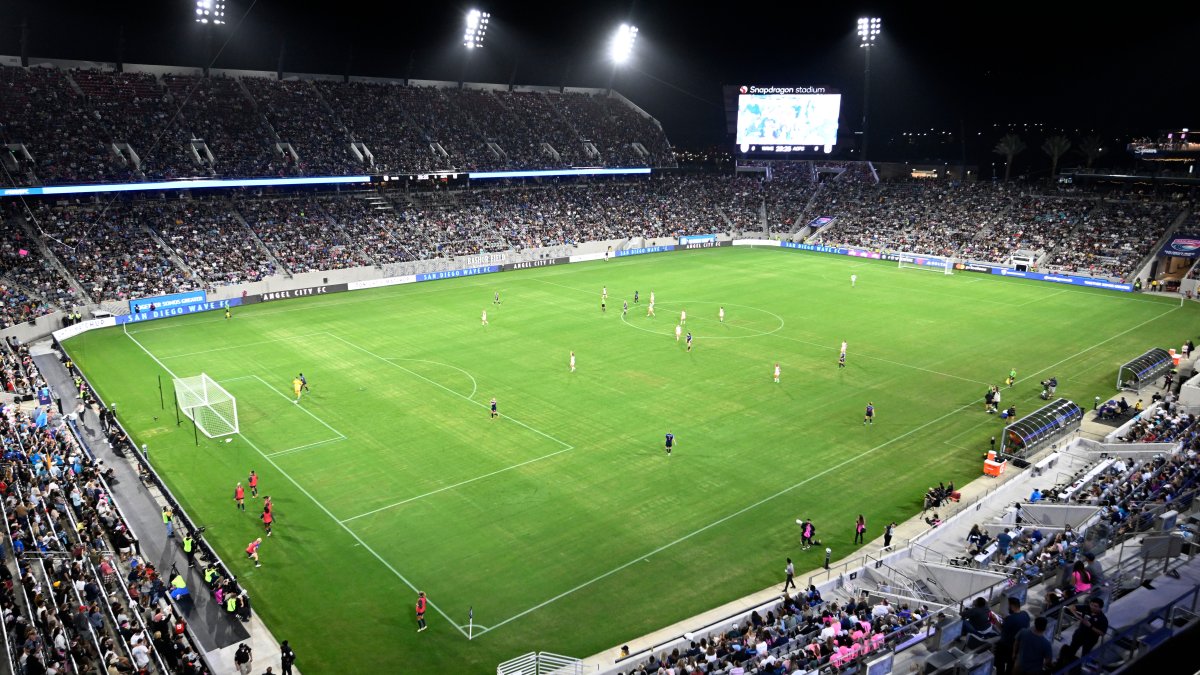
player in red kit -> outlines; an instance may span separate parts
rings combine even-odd
[[[425,592],[419,592],[418,598],[415,607],[417,622],[419,627],[417,632],[424,631],[427,627],[424,617],[427,606],[427,601]]]
[[[245,491],[240,481],[235,488],[235,503],[240,510],[245,511],[244,497]]]
[[[252,470],[249,474],[248,480],[248,484],[250,488],[252,497],[257,499],[258,493],[258,477],[256,473]]]

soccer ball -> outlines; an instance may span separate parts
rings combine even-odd
[[[227,443],[231,443],[233,439],[231,438],[226,438],[225,441]]]
[[[803,520],[801,519],[796,519],[796,524],[801,525],[803,524]]]

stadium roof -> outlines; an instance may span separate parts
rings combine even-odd
[[[625,21],[640,27],[636,55],[616,75],[615,87],[660,119],[677,143],[720,142],[724,135],[723,84],[823,84],[839,89],[846,95],[845,121],[861,115],[862,55],[855,32],[858,16],[880,16],[885,26],[872,59],[872,134],[926,127],[989,126],[995,122],[1061,124],[1142,133],[1173,126],[1200,126],[1180,89],[1193,79],[1178,65],[1186,63],[1188,43],[1174,38],[1200,28],[1197,16],[1162,16],[1149,5],[1132,5],[1117,12],[1078,12],[1072,5],[1006,5],[981,21],[968,12],[929,5],[880,6],[772,2],[756,6],[684,2],[633,3],[604,0],[582,3],[492,1],[471,6],[492,13],[487,45],[470,60],[467,80],[604,87],[612,73],[607,46],[615,27]],[[215,28],[214,47],[230,39],[215,63],[219,67],[276,70],[283,44],[286,71],[335,73],[458,80],[462,70],[463,5],[396,3],[332,5],[304,0],[227,0],[227,25]],[[117,61],[119,35],[124,34],[123,61],[196,66],[203,58],[202,25],[193,22],[194,2],[187,0],[111,3],[18,1],[0,4],[0,53],[20,54],[21,19],[28,17],[28,49],[31,56]]]

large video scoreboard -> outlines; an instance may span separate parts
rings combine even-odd
[[[831,153],[836,145],[841,99],[841,94],[827,87],[817,86],[772,86],[742,85],[733,92],[736,96],[736,118],[734,124],[736,151],[744,155],[766,156],[798,153]]]

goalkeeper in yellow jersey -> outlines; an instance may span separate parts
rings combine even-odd
[[[299,376],[294,378],[292,383],[295,395],[294,403],[298,404],[299,400],[300,400],[304,383]]]

